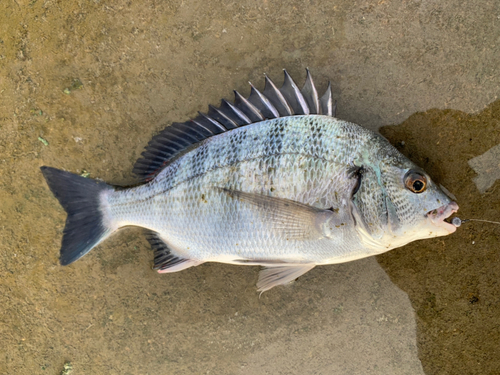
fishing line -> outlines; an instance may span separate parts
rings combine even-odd
[[[500,222],[491,221],[487,220],[477,219],[465,219],[463,220],[457,217],[454,217],[451,222],[455,227],[459,227],[462,223],[465,223],[471,221],[483,222],[495,224],[500,225]]]

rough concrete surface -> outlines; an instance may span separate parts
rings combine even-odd
[[[485,193],[500,177],[500,145],[496,145],[483,154],[473,158],[468,161],[470,167],[479,175],[473,179],[478,189],[481,193]]]
[[[375,130],[386,124],[381,133],[458,197],[461,217],[499,221],[500,205],[498,180],[481,194],[471,180],[477,176],[467,162],[500,144],[500,104],[497,100],[500,84],[500,1],[268,1],[123,1],[1,0],[0,7],[0,309],[0,374],[60,374],[66,362],[71,362],[75,374],[497,374],[500,367],[500,279],[499,226],[468,224],[449,237],[417,242],[378,257],[341,265],[316,268],[288,287],[275,288],[259,297],[255,290],[258,268],[207,264],[174,275],[159,275],[151,270],[152,252],[138,230],[123,231],[74,264],[63,268],[57,262],[65,215],[43,180],[38,167],[48,165],[118,184],[134,184],[131,167],[151,137],[172,121],[183,121],[237,90],[248,95],[248,80],[262,88],[264,71],[279,84],[285,67],[301,84],[308,66],[321,91],[331,79],[339,117]]]

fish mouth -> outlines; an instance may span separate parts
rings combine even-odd
[[[456,227],[452,224],[444,221],[454,213],[458,211],[459,207],[456,202],[450,202],[450,203],[437,208],[428,212],[426,216],[431,223],[436,226],[445,229],[447,232],[452,233],[456,231]]]

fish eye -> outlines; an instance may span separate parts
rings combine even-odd
[[[405,176],[404,181],[406,188],[414,193],[421,193],[425,191],[427,186],[427,180],[425,176],[419,173],[410,170]]]

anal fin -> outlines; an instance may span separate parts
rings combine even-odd
[[[155,232],[149,232],[146,236],[146,238],[154,250],[154,264],[153,269],[158,271],[160,273],[171,273],[181,271],[188,268],[202,264],[203,262],[198,261],[181,257],[175,255],[168,246],[161,238],[159,234]]]
[[[264,292],[276,286],[288,284],[302,275],[314,268],[316,266],[313,264],[300,264],[302,265],[297,265],[275,266],[267,267],[261,270],[259,274],[259,278],[257,283],[257,287],[259,292]]]

